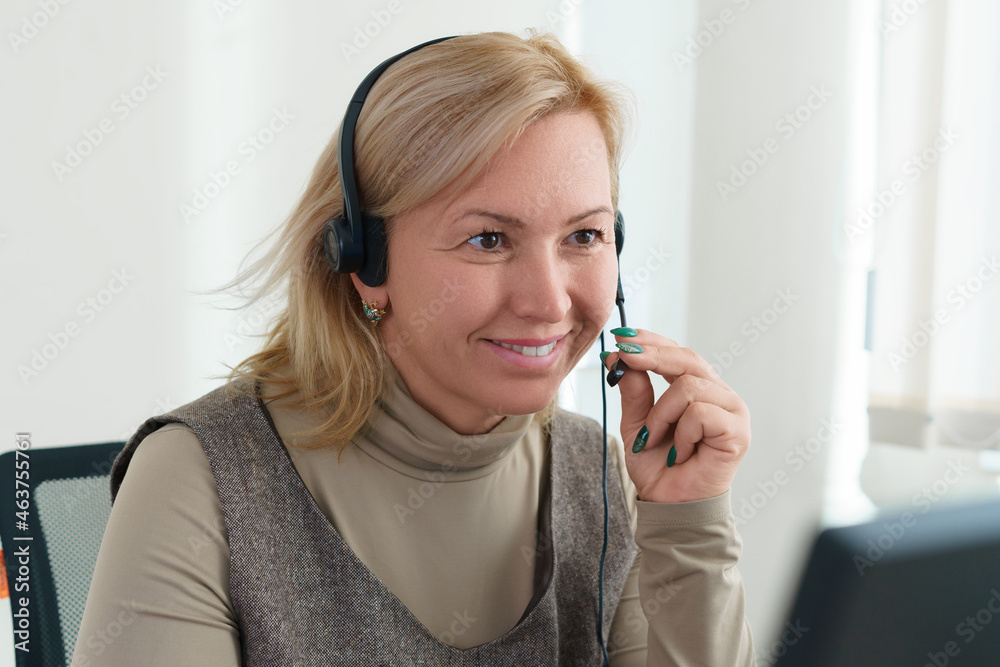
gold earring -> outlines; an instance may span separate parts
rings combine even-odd
[[[377,328],[378,324],[387,312],[383,309],[377,309],[377,301],[373,299],[369,304],[362,300],[362,304],[366,318],[368,319],[374,328]]]

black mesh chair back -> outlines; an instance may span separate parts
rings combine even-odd
[[[15,663],[17,667],[64,667],[70,663],[100,545],[111,509],[109,483],[111,466],[124,442],[10,451],[0,455],[0,532],[14,620]],[[29,600],[26,615],[19,600],[25,597]],[[18,583],[27,585],[27,590],[17,591]],[[19,650],[18,644],[30,650]]]

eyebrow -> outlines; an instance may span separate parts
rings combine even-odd
[[[456,221],[471,216],[479,216],[491,218],[499,223],[513,227],[522,228],[525,226],[525,222],[518,217],[505,215],[489,211],[482,209],[474,208],[466,211],[457,218]],[[571,226],[593,215],[601,213],[605,213],[612,214],[611,210],[605,206],[600,206],[572,217],[565,222],[566,226]]]

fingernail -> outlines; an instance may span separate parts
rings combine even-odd
[[[603,351],[600,353],[600,357],[602,364],[606,361],[607,357],[612,353],[609,351]]]
[[[620,328],[611,329],[610,333],[617,336],[627,337],[629,338],[634,337],[638,335],[638,331],[634,329],[627,327],[618,327]]]
[[[619,359],[608,373],[607,380],[609,386],[613,387],[617,385],[624,375],[628,367],[622,359]]]
[[[630,343],[616,343],[616,347],[620,350],[626,353],[635,354],[643,352],[643,348],[638,345]]]
[[[677,455],[676,447],[672,446],[668,454],[667,459],[667,468],[671,467],[675,464]]]
[[[633,444],[632,451],[634,453],[638,453],[642,451],[646,444],[649,436],[649,432],[647,426],[643,425],[638,434]]]

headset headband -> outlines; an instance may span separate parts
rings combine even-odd
[[[355,129],[365,100],[375,82],[388,67],[405,56],[426,46],[455,38],[451,36],[428,41],[413,47],[384,61],[366,76],[353,95],[342,123],[338,145],[338,167],[344,209],[340,218],[333,218],[327,222],[324,235],[324,244],[328,260],[333,270],[339,273],[356,273],[367,286],[380,286],[385,280],[387,272],[383,220],[377,216],[364,214],[361,209],[354,168],[354,141]]]

